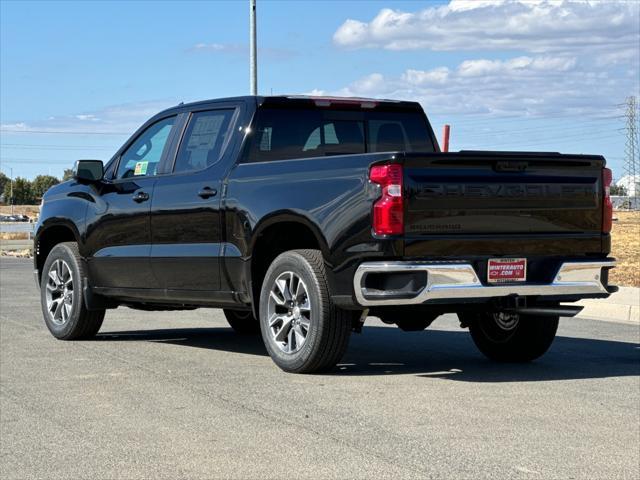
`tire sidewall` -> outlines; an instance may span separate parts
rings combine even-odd
[[[488,323],[495,322],[489,315],[477,314],[470,324],[471,335],[475,344],[484,355],[494,360],[504,362],[526,362],[534,360],[544,354],[550,347],[556,334],[559,317],[521,315],[517,325],[512,331],[504,331],[504,337],[498,339],[488,333],[493,329],[500,328],[493,324],[489,327]]]
[[[58,244],[50,252],[44,264],[41,274],[40,286],[41,306],[46,326],[55,337],[63,339],[69,337],[75,329],[80,319],[80,315],[83,304],[83,280],[81,274],[80,268],[75,257],[70,249],[65,244]],[[53,263],[59,259],[64,260],[72,271],[74,282],[72,309],[71,315],[67,322],[62,325],[58,325],[51,321],[47,307],[46,290],[48,282],[48,273]]]
[[[311,267],[303,256],[294,252],[286,252],[275,259],[265,275],[261,290],[259,314],[260,328],[264,343],[272,359],[284,370],[293,371],[301,369],[309,360],[316,348],[321,336],[322,322],[326,306],[322,304],[322,296],[318,281]],[[290,354],[283,352],[274,341],[269,326],[267,317],[269,296],[276,279],[283,273],[290,270],[300,277],[307,287],[307,293],[311,304],[310,321],[310,327],[303,347],[297,352]]]
[[[260,333],[260,328],[259,321],[254,316],[252,311],[240,311],[224,309],[224,314],[228,323],[236,333],[247,335],[251,335]]]

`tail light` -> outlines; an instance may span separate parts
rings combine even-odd
[[[374,203],[373,210],[373,230],[376,235],[400,235],[404,233],[404,214],[403,185],[403,173],[402,166],[398,164],[391,164],[387,165],[380,165],[371,167],[369,178],[371,182],[380,185],[382,189],[382,193],[381,198]]]
[[[612,171],[608,168],[603,168],[602,172],[603,194],[603,206],[602,229],[603,234],[611,232],[612,227],[613,207],[610,195],[610,189],[612,182]]]

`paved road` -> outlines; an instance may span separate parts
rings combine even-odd
[[[451,316],[438,320],[430,331],[408,334],[372,321],[362,335],[354,336],[343,365],[331,375],[301,376],[282,373],[272,364],[259,340],[239,337],[227,328],[219,310],[168,313],[140,312],[124,309],[109,312],[101,333],[95,341],[63,342],[54,340],[43,325],[28,260],[0,259],[0,478],[33,478],[348,478],[640,478],[640,333],[637,326],[586,320],[565,320],[552,350],[540,361],[527,365],[496,365],[482,358]]]

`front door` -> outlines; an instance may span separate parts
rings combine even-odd
[[[93,202],[89,204],[89,211],[86,218],[93,219],[91,224],[87,226],[88,266],[93,286],[98,287],[125,289],[145,289],[154,287],[154,280],[149,261],[151,242],[150,209],[157,177],[156,172],[163,157],[176,117],[172,116],[158,121],[147,128],[135,139],[120,157],[112,179],[107,179],[97,187]]]
[[[236,116],[236,108],[222,108],[214,110],[195,112],[191,114],[178,150],[173,167],[168,174],[158,177],[151,208],[151,227],[152,235],[151,266],[156,278],[172,299],[179,299],[183,293],[188,298],[188,291],[215,291],[220,289],[220,258],[222,254],[222,243],[220,205],[225,164],[222,160],[229,148],[232,138],[232,125]]]

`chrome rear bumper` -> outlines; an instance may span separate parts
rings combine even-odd
[[[552,282],[548,284],[533,284],[527,283],[503,285],[483,285],[471,264],[463,263],[380,262],[369,262],[361,264],[356,271],[354,278],[354,291],[358,303],[363,306],[398,305],[420,304],[436,300],[475,299],[501,297],[513,295],[522,296],[577,296],[609,293],[602,281],[602,269],[615,267],[615,260],[604,260],[606,261],[565,262],[559,268]],[[426,285],[419,291],[414,293],[408,298],[400,298],[396,295],[392,298],[384,298],[394,292],[368,291],[362,282],[369,273],[391,273],[393,272],[425,272],[427,276]]]

